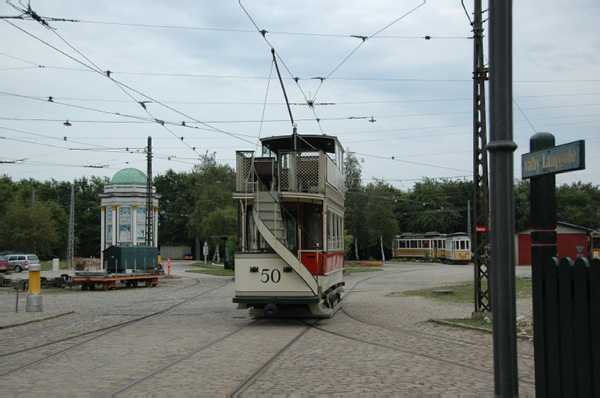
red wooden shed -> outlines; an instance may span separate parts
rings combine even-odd
[[[579,226],[562,222],[557,222],[557,249],[559,258],[565,257],[569,257],[574,260],[579,257],[588,257],[589,253],[589,238],[590,234],[594,230]],[[515,235],[516,261],[516,265],[531,265],[531,229],[520,231]]]

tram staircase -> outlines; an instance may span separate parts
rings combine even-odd
[[[277,199],[278,193],[274,191],[257,191],[255,195],[253,210],[253,218],[261,235],[264,239],[279,256],[299,275],[316,296],[318,293],[318,284],[315,278],[299,259],[288,249],[287,244],[286,233],[284,228],[281,208]]]

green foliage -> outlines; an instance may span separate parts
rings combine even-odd
[[[0,214],[5,218],[8,214],[8,203],[19,202],[26,206],[35,199],[36,204],[40,203],[50,212],[52,221],[52,231],[48,238],[43,237],[43,241],[49,241],[52,247],[42,252],[38,249],[36,253],[44,258],[64,258],[67,246],[71,182],[53,180],[41,182],[31,179],[14,182],[7,176],[3,176],[0,180]],[[100,249],[100,199],[98,194],[102,192],[107,179],[95,177],[90,179],[84,178],[73,180],[75,200],[74,215],[75,253],[78,256],[98,256]],[[7,243],[2,242],[2,248],[8,250],[18,250]]]
[[[229,268],[234,270],[235,266],[235,254],[237,250],[237,246],[238,244],[237,237],[234,235],[230,235],[227,241],[227,251],[229,259]]]
[[[515,228],[517,232],[528,228],[531,226],[530,211],[530,187],[529,180],[522,180],[515,183],[514,194],[515,216]]]
[[[595,230],[600,229],[600,188],[591,184],[578,182],[570,185],[561,185],[556,188],[557,210],[557,221],[563,222],[580,226]],[[518,182],[515,186],[515,223],[517,231],[531,227],[530,210],[530,185],[528,180]]]
[[[5,205],[5,212],[0,221],[3,227],[0,230],[0,240],[2,247],[15,251],[29,253],[35,253],[42,258],[48,258],[54,254],[55,245],[58,240],[58,235],[55,225],[54,220],[62,218],[66,216],[63,210],[52,202],[45,203],[40,201],[30,204],[26,204],[17,198]]]
[[[443,233],[449,233],[456,232],[461,223],[461,217],[455,206],[450,199],[453,195],[451,191],[456,191],[456,186],[451,182],[424,178],[422,182],[416,183],[411,193],[410,198],[413,203],[413,210],[412,215],[407,221],[407,231],[418,233],[424,232],[435,231]],[[466,207],[466,201],[460,207]]]
[[[556,192],[557,200],[557,221],[561,221],[596,230],[600,228],[600,217],[599,213],[600,203],[600,190],[590,184],[585,184],[578,182],[570,185],[563,185],[557,188]]]
[[[154,178],[154,183],[157,191],[161,196],[159,200],[159,223],[160,227],[159,238],[161,244],[174,243],[185,243],[193,245],[194,241],[190,226],[190,215],[193,211],[194,207],[194,192],[198,177],[197,173],[185,172],[178,173],[170,169],[163,175],[159,175]]]
[[[359,161],[356,157],[354,153],[347,151],[344,163],[345,173],[346,177],[345,182],[346,196],[345,200],[346,210],[344,217],[344,221],[345,227],[355,239],[355,245],[345,257],[348,258],[359,259],[360,255],[352,249],[359,247],[365,249],[368,245],[368,231],[364,228],[365,222],[365,207],[368,199],[364,192],[362,185],[361,178],[362,169]]]
[[[348,234],[346,229],[345,231],[344,229],[344,252],[345,258],[349,258],[354,240],[354,236]]]
[[[211,241],[211,236],[233,235],[236,230],[237,210],[232,195],[235,189],[235,172],[227,165],[221,165],[216,162],[215,155],[206,153],[202,158],[200,164],[193,168],[196,175],[196,182],[194,188],[194,208],[190,215],[189,228],[193,235],[199,237],[200,241]]]
[[[205,215],[200,222],[200,229],[202,236],[209,238],[235,234],[237,222],[237,215],[235,207],[226,207],[224,208],[218,208]]]
[[[368,200],[366,208],[366,226],[369,236],[369,244],[374,245],[379,244],[385,251],[389,251],[391,243],[398,231],[399,226],[398,221],[395,217],[395,204],[393,196],[395,193],[395,188],[379,179],[374,182],[367,185],[365,192],[368,196]]]

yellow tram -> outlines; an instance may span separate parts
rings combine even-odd
[[[436,232],[428,232],[422,234],[410,233],[406,233],[396,236],[393,242],[392,249],[392,257],[397,258],[422,259],[432,259],[455,263],[468,263],[471,259],[471,241],[466,233],[443,234]]]

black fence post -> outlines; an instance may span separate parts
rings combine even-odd
[[[543,296],[544,291],[550,297],[550,290],[555,290],[557,285],[546,287],[545,262],[549,262],[557,255],[556,238],[556,208],[555,175],[551,173],[531,178],[530,183],[530,198],[532,231],[531,236],[533,306],[534,324],[535,380],[537,396],[548,397],[552,394],[560,395],[560,379],[558,374],[547,366],[548,357],[558,353],[546,351],[549,344],[549,339],[555,340],[546,334],[546,330],[552,330],[547,323],[553,321],[546,319],[548,309]],[[555,146],[554,135],[547,133],[538,133],[530,138],[530,151],[537,151]],[[558,336],[553,343],[558,343]]]

